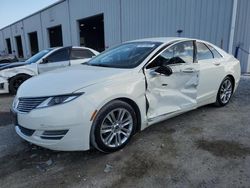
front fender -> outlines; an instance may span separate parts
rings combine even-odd
[[[19,67],[7,69],[0,71],[0,76],[5,78],[8,79],[13,77],[19,74],[26,74],[32,76],[38,75],[37,74],[37,72],[35,68],[26,66],[21,66],[23,67]]]
[[[88,101],[92,101],[95,105],[96,109],[95,110],[99,111],[102,107],[111,101],[116,99],[123,98],[129,99],[133,101],[138,107],[140,111],[141,117],[141,129],[143,129],[147,126],[146,109],[145,88],[145,79],[143,74],[138,74],[137,72],[137,75],[130,76],[129,78],[123,78],[119,79],[119,80],[96,84],[80,90],[82,91],[80,92],[85,92],[85,97],[86,97]]]

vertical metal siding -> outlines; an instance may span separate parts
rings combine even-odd
[[[82,19],[99,14],[103,13],[104,15],[104,27],[105,43],[106,47],[110,47],[114,45],[118,44],[121,42],[120,33],[121,33],[120,28],[120,0],[69,0],[69,4],[70,18],[72,28],[72,41],[73,45],[79,45],[79,37],[78,20]]]
[[[235,34],[234,38],[233,51],[235,52],[236,47],[239,46],[240,46],[241,49],[239,50],[238,57],[241,63],[242,72],[249,72],[250,70],[248,69],[247,71],[247,69],[250,65],[247,64],[250,64],[249,54],[250,48],[250,36],[249,32],[250,26],[250,1],[248,0],[238,0],[237,14],[236,21]]]
[[[122,4],[122,25],[123,41],[145,37],[173,36],[177,36],[177,30],[181,29],[183,32],[181,36],[198,38],[210,41],[221,47],[221,41],[223,41],[223,47],[226,51],[228,47],[230,29],[233,0],[160,0],[121,0]]]
[[[26,41],[25,44],[27,48],[27,54],[26,58],[30,57],[31,55],[30,43],[29,36],[28,34],[32,32],[37,32],[38,42],[39,51],[43,49],[43,45],[42,28],[40,16],[40,13],[37,14],[36,14],[23,20],[23,22],[25,34],[26,38],[25,36]]]
[[[3,33],[4,32],[0,31],[0,55],[5,53],[4,49],[5,50],[4,42]]]

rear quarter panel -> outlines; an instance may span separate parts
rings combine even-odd
[[[240,80],[241,74],[241,69],[239,60],[238,60],[232,56],[230,54],[225,60],[223,63],[224,65],[225,74],[224,76],[225,78],[228,74],[229,75],[233,76],[235,83],[234,88],[234,92],[235,92],[238,86]]]

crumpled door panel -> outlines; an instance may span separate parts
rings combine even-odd
[[[198,71],[194,71],[193,73],[185,73],[181,71],[186,68],[186,65],[182,66],[175,66],[171,67],[173,71],[173,75],[168,76],[151,73],[155,70],[146,70],[146,75],[148,86],[146,91],[146,95],[149,105],[148,114],[147,112],[148,119],[151,119],[161,115],[173,113],[182,111],[186,109],[194,107],[197,103],[196,99],[197,97],[198,75]]]

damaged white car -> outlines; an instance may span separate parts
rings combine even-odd
[[[113,152],[125,146],[136,132],[144,129],[148,126],[206,104],[214,103],[220,106],[226,105],[238,86],[240,78],[240,64],[238,60],[221,49],[207,42],[195,39],[177,38],[156,38],[154,39],[145,39],[124,43],[97,56],[85,64],[65,69],[56,70],[30,79],[20,86],[14,101],[12,109],[16,118],[15,128],[18,135],[30,142],[49,149],[58,150],[87,150],[92,146],[104,152]]]
[[[37,75],[41,73],[68,66],[73,65],[84,63],[88,61],[93,57],[100,53],[95,50],[83,47],[69,47],[65,47],[51,48],[43,50],[36,54],[26,61],[24,62],[10,63],[0,67],[0,93],[8,93],[15,94],[20,85],[26,80],[33,76]]]

